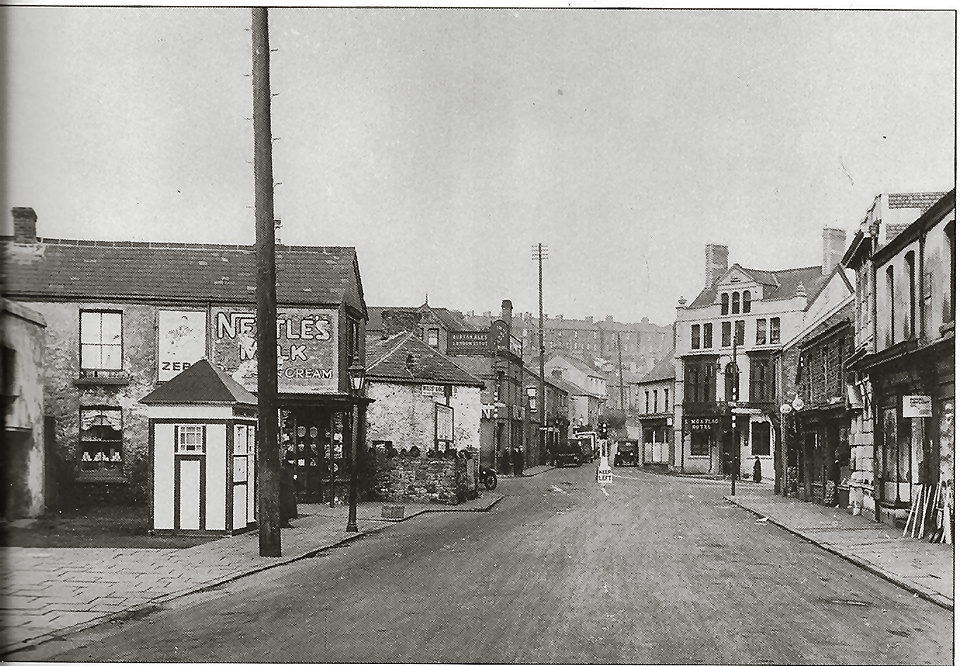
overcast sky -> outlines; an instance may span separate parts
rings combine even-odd
[[[544,266],[545,313],[670,324],[680,296],[692,300],[703,286],[704,244],[727,244],[731,263],[770,270],[821,264],[821,230],[827,226],[853,231],[879,192],[949,190],[955,180],[955,16],[952,12],[834,11],[273,9],[269,11],[272,58],[275,206],[284,244],[356,246],[367,305],[432,305],[465,311],[499,311],[501,299],[512,299],[515,311],[537,312],[537,270],[530,247],[543,242],[550,255]],[[59,238],[254,243],[251,15],[248,9],[19,8],[4,8],[7,50],[5,188],[0,188],[4,233],[11,233],[10,206],[31,206],[38,212],[38,235]]]

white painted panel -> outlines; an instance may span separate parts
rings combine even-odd
[[[248,431],[248,470],[247,499],[248,503],[247,520],[248,524],[256,521],[256,428],[250,427]]]
[[[149,405],[148,410],[148,418],[161,419],[192,419],[215,420],[219,419],[226,420],[232,418],[233,408],[229,405],[189,404],[191,405]]]
[[[170,424],[154,424],[153,517],[153,529],[174,529],[174,457],[173,453],[174,443],[174,426]]]
[[[247,495],[247,486],[244,484],[234,486],[233,509],[233,529],[240,529],[247,526],[247,508],[248,504]]]
[[[228,476],[228,466],[232,466],[232,453],[228,455],[226,438],[227,434],[226,424],[207,424],[206,431],[207,452],[206,457],[207,464],[206,489],[206,529],[217,530],[226,530],[226,511],[227,493],[231,491]]]
[[[179,529],[188,530],[196,530],[200,528],[200,481],[202,460],[179,458],[178,463],[180,478],[180,492],[179,496],[180,520]]]

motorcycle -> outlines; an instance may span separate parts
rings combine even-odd
[[[481,465],[479,467],[479,481],[489,490],[494,490],[497,486],[498,479],[496,473],[492,468],[488,468]]]

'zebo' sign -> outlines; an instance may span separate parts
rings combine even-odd
[[[337,311],[308,308],[277,308],[277,330],[278,391],[288,393],[336,392],[338,387],[337,340]],[[252,311],[229,308],[221,308],[213,310],[213,360],[248,390],[257,391],[256,331],[256,316]]]

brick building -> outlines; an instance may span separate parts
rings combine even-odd
[[[734,465],[746,459],[760,459],[763,477],[770,478],[774,473],[774,430],[779,418],[776,390],[776,358],[785,343],[803,329],[808,309],[824,289],[843,289],[844,275],[834,271],[845,247],[845,232],[826,228],[823,233],[823,265],[774,271],[746,268],[737,263],[728,267],[728,247],[708,244],[705,251],[705,287],[689,305],[681,298],[676,321],[676,349],[679,393],[674,400],[674,466],[690,473],[729,474]]]
[[[80,502],[103,500],[134,502],[146,500],[149,490],[147,412],[140,399],[204,356],[249,390],[256,391],[255,306],[256,267],[253,249],[248,246],[50,239],[36,237],[36,215],[31,208],[14,208],[14,238],[3,238],[5,292],[9,299],[26,304],[46,319],[44,372],[45,412],[53,425],[51,454],[61,496]],[[355,400],[350,394],[346,369],[355,354],[362,358],[366,312],[356,254],[352,247],[277,247],[278,377],[281,411],[281,438],[305,449],[300,476],[307,481],[305,501],[345,490],[347,479],[330,480],[320,471],[331,463],[343,470],[343,443],[349,435],[349,414]]]

